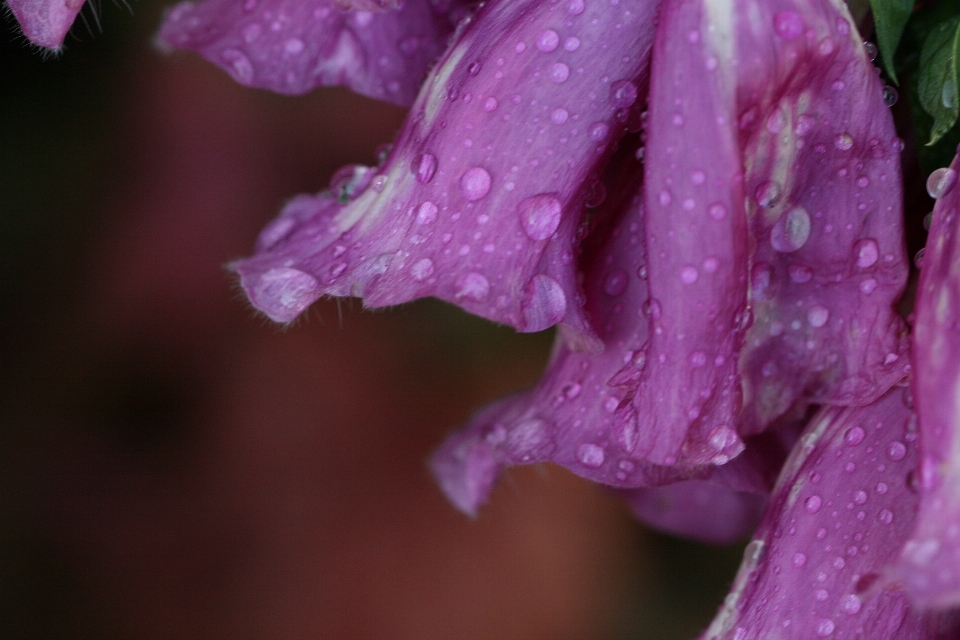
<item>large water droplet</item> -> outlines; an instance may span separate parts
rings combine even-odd
[[[559,84],[564,82],[568,79],[570,72],[569,68],[565,63],[557,62],[550,65],[547,70],[547,77],[553,82]]]
[[[699,272],[693,265],[686,265],[680,269],[680,280],[685,284],[692,284],[696,283],[699,277]]]
[[[848,446],[856,446],[863,442],[866,434],[863,428],[858,425],[847,430],[844,437],[844,440]]]
[[[840,610],[847,614],[853,615],[859,612],[861,608],[861,601],[855,594],[847,594],[840,599]]]
[[[293,268],[273,268],[261,275],[249,291],[251,300],[254,305],[274,321],[284,323],[292,321],[305,309],[320,297],[321,293],[318,281],[311,275]]]
[[[436,172],[438,166],[437,157],[430,153],[423,153],[416,156],[411,163],[411,170],[414,174],[417,181],[423,184],[429,183],[433,178]]]
[[[889,107],[893,106],[897,103],[899,96],[898,92],[893,86],[885,85],[882,90],[882,95],[884,103]]]
[[[567,11],[570,15],[576,16],[580,15],[584,12],[585,8],[584,0],[568,0],[566,5]]]
[[[848,133],[842,133],[835,136],[834,140],[834,144],[835,148],[842,151],[846,151],[852,148],[853,144],[853,139]]]
[[[428,258],[423,258],[412,265],[410,269],[411,274],[415,280],[422,281],[430,277],[434,271],[434,265],[432,260]]]
[[[878,514],[878,519],[881,523],[886,524],[892,523],[893,519],[893,513],[888,509],[882,509]]]
[[[460,189],[463,196],[469,201],[476,201],[481,199],[489,193],[491,186],[492,180],[488,171],[481,167],[472,167],[465,172],[461,177],[460,182]]]
[[[556,31],[548,29],[540,33],[535,40],[535,45],[540,52],[549,53],[557,49],[560,41],[558,33]]]
[[[832,634],[835,628],[834,622],[829,619],[825,618],[819,620],[816,624],[816,634],[820,637],[826,637]]]
[[[788,253],[798,250],[805,245],[811,234],[811,218],[805,209],[801,207],[794,207],[778,219],[771,231],[771,245],[779,252]]]
[[[800,36],[803,32],[805,26],[803,18],[798,12],[790,10],[785,10],[777,13],[774,17],[774,29],[778,36],[787,40],[792,40]]]
[[[869,238],[858,240],[854,245],[854,254],[856,258],[857,267],[866,268],[873,266],[878,261],[879,255],[879,249],[876,240]]]
[[[489,295],[489,283],[486,277],[479,273],[475,272],[468,272],[460,277],[457,282],[458,288],[456,295],[457,298],[466,298],[478,302],[482,302]]]
[[[610,272],[605,279],[603,288],[608,296],[615,297],[622,295],[627,289],[629,278],[626,272],[620,269],[617,269]]]
[[[758,185],[753,195],[759,206],[766,208],[772,208],[779,202],[781,194],[781,189],[780,185],[772,181],[766,181]]]
[[[957,172],[950,168],[940,168],[931,173],[926,183],[926,189],[931,198],[938,199],[944,196],[953,188],[957,181]]]
[[[619,80],[612,83],[610,89],[610,98],[611,102],[615,108],[625,108],[629,107],[635,103],[638,94],[636,85],[632,82],[628,80]]]
[[[818,495],[812,495],[805,501],[804,505],[807,512],[813,514],[817,513],[820,509],[822,505],[822,498]]]
[[[894,461],[898,461],[903,460],[906,455],[907,450],[905,445],[899,441],[894,441],[888,446],[887,454],[890,459]]]
[[[437,220],[438,214],[438,209],[437,205],[430,201],[426,201],[417,208],[416,217],[417,223],[423,225],[431,224]]]
[[[599,142],[605,139],[609,131],[609,127],[606,123],[597,121],[591,124],[588,130],[589,137],[593,140]]]
[[[569,112],[565,109],[561,108],[557,108],[552,111],[550,117],[551,121],[555,124],[560,125],[566,122],[569,116]]]
[[[545,240],[552,236],[559,226],[561,219],[562,207],[560,201],[552,194],[539,194],[520,201],[518,211],[521,224],[527,236],[536,241]]]
[[[812,327],[817,328],[823,327],[828,321],[830,313],[828,309],[820,305],[815,305],[808,310],[807,317],[809,323]]]
[[[791,562],[794,567],[801,568],[806,564],[807,560],[807,555],[801,552],[796,552],[792,558]]]
[[[605,459],[605,453],[603,448],[595,444],[589,443],[584,443],[578,448],[577,457],[581,464],[589,468],[594,469],[600,467],[603,463]]]

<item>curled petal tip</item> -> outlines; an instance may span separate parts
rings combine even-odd
[[[273,268],[263,272],[247,270],[241,262],[236,268],[241,277],[241,284],[252,304],[272,320],[279,323],[290,323],[322,295],[319,283],[313,276],[293,268]]]
[[[9,7],[21,26],[24,35],[30,42],[41,47],[55,50],[60,48],[67,34],[84,3],[84,0],[8,0]]]

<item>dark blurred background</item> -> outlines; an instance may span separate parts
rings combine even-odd
[[[319,191],[343,163],[374,163],[376,146],[394,138],[404,112],[332,88],[292,99],[237,87],[223,72],[189,54],[162,56],[150,44],[164,6],[141,1],[128,8],[108,3],[98,7],[98,24],[88,6],[60,57],[43,56],[23,43],[9,15],[0,22],[0,488],[0,637],[116,640],[157,638],[292,639],[306,638],[409,639],[691,639],[711,620],[739,564],[740,548],[712,549],[653,534],[632,520],[617,499],[556,467],[512,470],[476,521],[456,513],[433,484],[425,463],[432,449],[480,405],[537,380],[553,335],[517,335],[431,300],[381,312],[364,312],[357,301],[320,302],[296,326],[282,331],[253,312],[222,265],[249,252],[259,229],[293,193]]]

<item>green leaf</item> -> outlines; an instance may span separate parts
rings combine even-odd
[[[937,25],[926,37],[920,55],[918,87],[919,97],[922,107],[933,119],[928,146],[934,144],[954,126],[960,114],[960,101],[958,65],[960,58],[960,17],[955,17]]]
[[[894,56],[913,8],[915,0],[869,0],[874,18],[878,45],[882,56],[884,66],[892,81],[898,84],[894,63]]]
[[[933,145],[919,145],[916,150],[923,175],[928,175],[936,169],[949,166],[955,155],[960,144],[960,125],[956,125]],[[917,88],[918,83],[916,69],[911,72],[906,73],[904,82],[912,116],[912,124],[915,140],[920,141],[929,138],[933,124],[933,118],[925,112],[920,104]]]

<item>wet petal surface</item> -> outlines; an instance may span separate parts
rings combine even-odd
[[[255,304],[272,317],[285,322],[287,312],[275,313],[274,308],[301,308],[320,295],[359,296],[372,308],[431,296],[450,301],[473,313],[527,331],[539,331],[562,321],[571,327],[578,340],[599,348],[585,317],[576,270],[580,224],[595,175],[628,127],[639,127],[639,92],[649,58],[655,5],[550,4],[534,1],[500,1],[486,3],[433,71],[390,155],[378,169],[348,168],[335,180],[332,194],[315,198],[312,216],[298,203],[296,215],[288,210],[265,231],[256,255],[235,265],[248,292],[281,291],[287,296],[282,304],[251,293]],[[285,288],[276,269],[285,269],[295,284]],[[611,32],[622,32],[617,48],[607,44]],[[318,284],[312,285],[299,274],[308,274]],[[292,301],[302,291],[302,304]]]
[[[904,547],[899,563],[893,573],[904,582],[916,602],[923,607],[955,607],[960,605],[960,438],[960,409],[958,387],[960,383],[960,241],[960,190],[953,186],[942,192],[934,210],[918,288],[915,331],[913,336],[914,398],[920,422],[921,460],[918,477],[922,497],[917,527]],[[960,160],[955,159],[950,170],[960,171]]]
[[[942,621],[927,618],[910,609],[905,592],[882,577],[885,566],[896,555],[916,520],[917,497],[910,485],[910,475],[917,458],[911,411],[905,403],[905,388],[895,387],[872,405],[861,408],[831,408],[821,411],[811,422],[781,474],[770,503],[752,542],[748,545],[733,590],[703,639],[818,638],[932,638],[921,633],[937,626]]]
[[[206,0],[200,3],[184,2],[170,8],[157,38],[166,46],[195,51],[225,70],[240,84],[288,94],[303,94],[319,86],[343,85],[363,95],[404,106],[412,104],[431,65],[442,53],[458,19],[470,12],[465,2],[446,3],[442,11],[430,0],[407,0],[400,8],[384,12],[345,11],[333,0]]]

